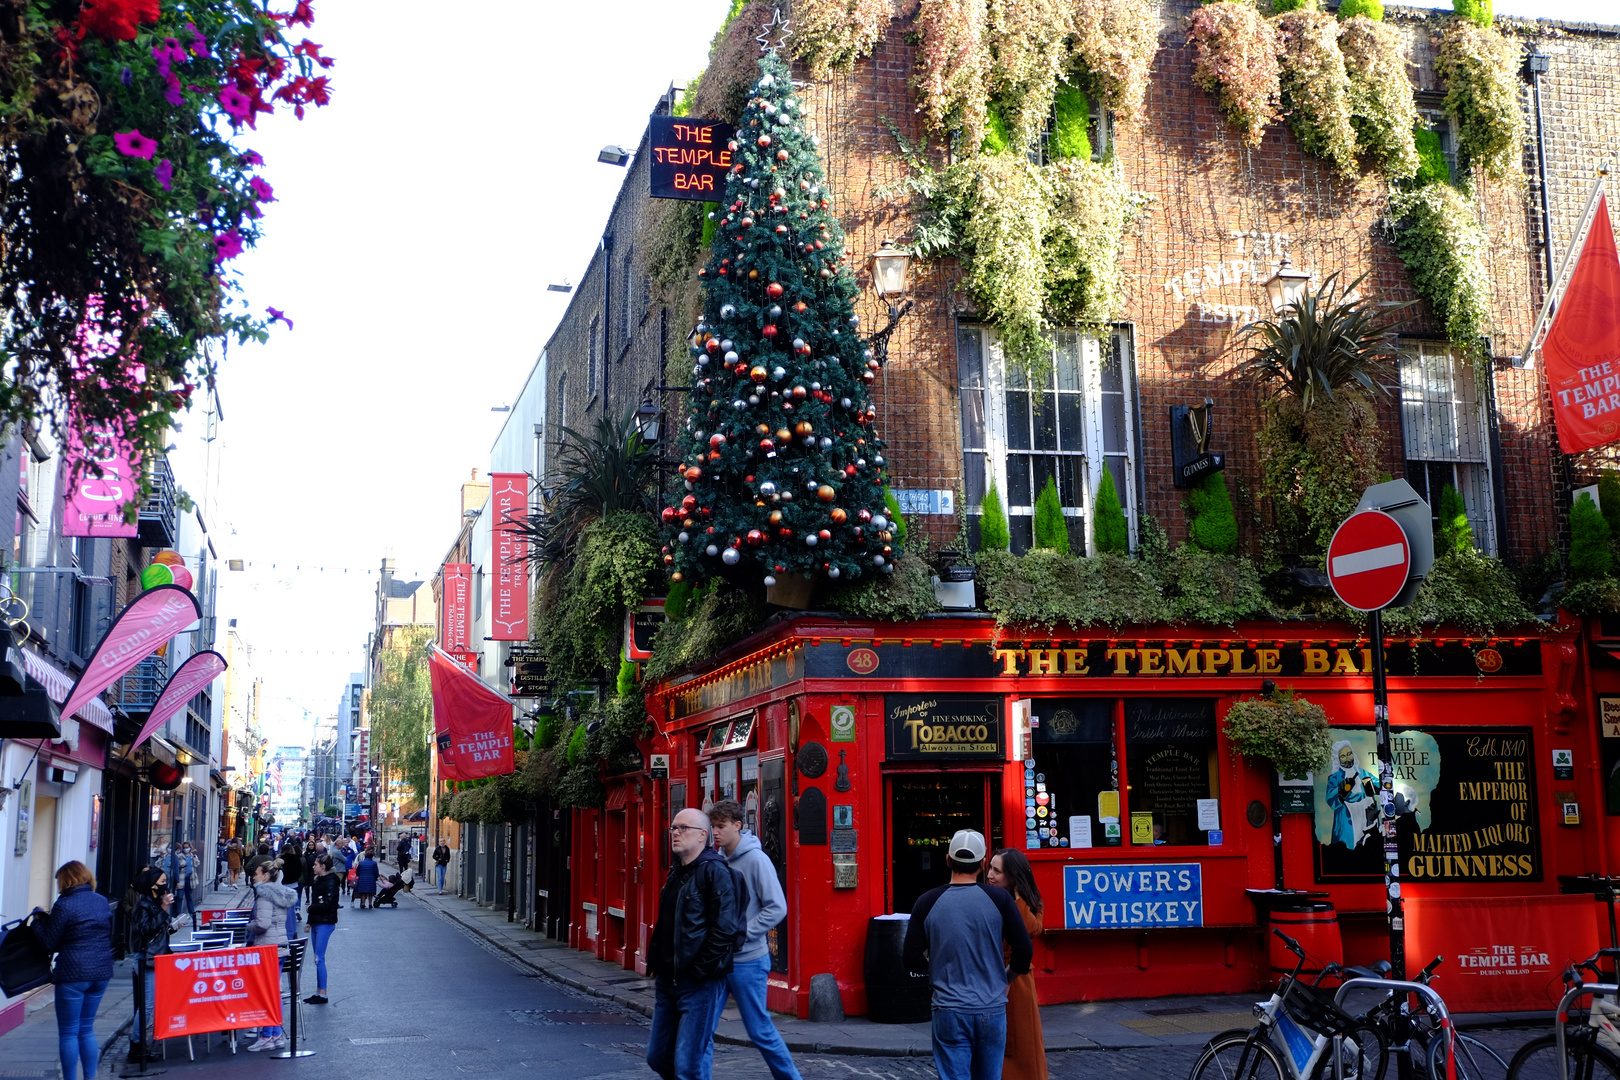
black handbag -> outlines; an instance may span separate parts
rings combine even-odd
[[[40,917],[37,913],[0,927],[0,990],[9,998],[51,982],[50,954],[41,941],[33,926],[34,919]]]

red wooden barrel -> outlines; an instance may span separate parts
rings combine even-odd
[[[1343,963],[1343,945],[1336,910],[1329,901],[1301,901],[1280,906],[1271,911],[1270,925],[1295,939],[1306,952],[1306,962],[1301,975],[1315,975],[1329,962]],[[1268,936],[1271,967],[1275,976],[1287,975],[1294,969],[1298,959],[1275,934]]]

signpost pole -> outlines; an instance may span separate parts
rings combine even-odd
[[[1393,804],[1393,761],[1384,656],[1382,609],[1371,611],[1370,624],[1374,708],[1377,754],[1379,765],[1379,797],[1385,871],[1386,903],[1390,947],[1391,979],[1405,979],[1404,921],[1399,878],[1399,855],[1397,841],[1397,822]]]

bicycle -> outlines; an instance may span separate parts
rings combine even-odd
[[[1275,933],[1299,960],[1291,973],[1283,978],[1269,1000],[1255,1004],[1257,1023],[1251,1030],[1233,1029],[1214,1035],[1196,1058],[1188,1080],[1380,1080],[1386,1049],[1376,1029],[1341,1010],[1326,993],[1298,978],[1305,963],[1305,950],[1292,938],[1274,927]]]
[[[1446,1028],[1437,1020],[1426,999],[1416,995],[1391,993],[1361,1014],[1358,1019],[1377,1028],[1385,1045],[1392,1052],[1404,1052],[1415,1065],[1421,1065],[1432,1080],[1448,1080],[1446,1065]],[[1502,1080],[1508,1075],[1509,1063],[1486,1044],[1475,1037],[1452,1030],[1450,1042],[1455,1063],[1455,1080]],[[1330,963],[1324,968],[1323,976],[1338,975],[1353,978],[1387,979],[1392,968],[1387,961],[1379,961],[1371,967],[1347,967]],[[1444,956],[1436,958],[1412,979],[1416,983],[1429,987]],[[1382,1080],[1387,1062],[1373,1080]]]
[[[1602,981],[1604,973],[1597,964],[1601,958],[1616,959],[1620,951],[1607,948],[1566,969],[1562,977],[1567,990],[1561,999],[1554,1020],[1554,1033],[1528,1041],[1515,1055],[1508,1069],[1508,1080],[1620,1080],[1620,1002],[1620,984]],[[1570,1028],[1571,1015],[1580,1012],[1572,1007],[1581,997],[1593,998],[1584,1022]],[[1581,971],[1589,971],[1601,981],[1589,983],[1582,980]]]

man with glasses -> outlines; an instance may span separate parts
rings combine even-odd
[[[707,1080],[711,1077],[714,1032],[727,995],[727,976],[731,973],[746,904],[746,892],[713,844],[711,820],[700,809],[681,809],[670,827],[670,848],[675,862],[661,891],[658,917],[652,936],[647,969],[655,978],[655,1006],[647,1055],[648,1065],[664,1080]]]

